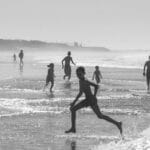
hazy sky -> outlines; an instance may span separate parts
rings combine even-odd
[[[74,41],[83,42],[83,44],[90,45],[103,46],[114,49],[124,49],[128,48],[132,49],[136,48],[143,49],[150,49],[150,0],[0,0],[0,38],[22,39],[33,40],[39,40],[51,42],[70,42]]]

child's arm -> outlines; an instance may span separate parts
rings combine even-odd
[[[92,78],[92,80],[94,80],[95,74],[95,73],[94,71]]]
[[[89,84],[94,87],[94,96],[96,96],[98,89],[98,85],[92,82],[88,81]]]
[[[103,77],[101,73],[101,71],[99,71],[100,78],[104,78]]]
[[[73,60],[71,56],[71,62],[75,65],[76,65]]]
[[[81,96],[82,96],[83,92],[80,90],[74,101],[70,104],[71,106],[72,108]]]
[[[143,74],[145,77],[145,69],[147,65],[147,62],[146,62],[143,69]]]
[[[62,61],[62,69],[64,68],[64,64],[63,63],[65,61],[65,57]]]

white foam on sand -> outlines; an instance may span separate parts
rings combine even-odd
[[[123,94],[114,94],[103,96],[99,96],[96,98],[101,99],[122,99],[120,98],[125,99],[135,98],[136,97],[137,98],[136,94],[134,97],[134,95],[129,93],[130,94],[126,93],[128,94],[125,93],[121,93]]]
[[[109,141],[115,141],[113,140],[117,141],[121,139],[117,136],[105,136],[93,135],[81,134],[75,133],[77,134],[67,134],[57,135],[54,137],[59,138],[64,138],[69,139],[67,138],[71,139],[75,138],[76,139],[92,139],[103,140],[106,141],[104,140]]]
[[[30,99],[10,98],[0,98],[0,107],[8,110],[9,113],[10,111],[10,110],[17,113],[17,114],[32,113],[48,113],[55,114],[70,113],[69,106],[65,106],[54,105],[53,101],[52,101],[48,99]],[[136,109],[129,109],[111,108],[101,108],[101,111],[105,113],[108,113],[118,115],[116,114],[122,115],[120,114],[127,115],[139,115],[143,113],[145,113],[141,110]],[[87,108],[85,108],[78,111],[81,113],[87,113],[92,114],[93,112],[91,108],[89,107]],[[68,101],[70,101],[70,98],[68,98]],[[1,112],[0,115],[2,115]],[[4,113],[3,115],[5,115]]]
[[[29,89],[21,89],[17,88],[3,87],[5,88],[0,88],[0,91],[8,91],[9,89],[9,92],[13,93],[17,92],[30,93],[43,93],[43,90]]]
[[[105,113],[113,114],[118,115],[139,115],[143,113],[145,112],[141,110],[132,109],[128,109],[122,108],[123,109],[115,108],[110,109],[112,108],[101,108],[100,110]],[[81,112],[86,113],[93,113],[93,112],[91,108],[85,108],[81,110]]]
[[[63,112],[67,110],[68,110],[68,109],[64,107],[60,107],[56,106],[57,107],[51,107],[48,105],[45,106],[45,103],[49,103],[49,100],[47,99],[40,99],[36,100],[32,99],[23,99],[15,98],[11,99],[5,98],[0,98],[0,107],[3,108],[13,111],[12,115],[13,113],[14,115],[14,111],[16,116],[17,115],[27,113],[49,113],[47,112],[54,114],[58,114]],[[6,114],[0,114],[2,116],[8,115],[6,111]],[[34,105],[30,105],[31,102],[35,104]],[[44,105],[41,103],[45,102]]]
[[[99,145],[92,148],[90,149],[93,150],[150,150],[150,128],[149,128],[145,130],[139,135],[139,137],[133,139],[133,138],[126,140],[121,140],[117,142],[113,141],[110,142],[106,144],[100,143]]]

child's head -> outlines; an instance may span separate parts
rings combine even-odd
[[[54,68],[54,63],[49,63],[51,64],[47,65],[49,68]]]
[[[77,77],[80,79],[83,79],[85,74],[85,68],[83,67],[78,67],[76,70]]]
[[[68,50],[68,56],[72,55],[71,54],[70,50],[69,52]]]
[[[95,66],[95,69],[98,70],[99,70],[99,66]]]

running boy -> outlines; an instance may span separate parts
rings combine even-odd
[[[92,80],[94,80],[95,79],[97,84],[99,84],[101,80],[99,79],[102,79],[102,75],[99,69],[99,66],[95,66],[95,71],[94,71]]]
[[[54,76],[55,78],[54,71],[54,65],[55,64],[51,63],[48,65],[46,66],[49,67],[48,72],[46,79],[46,83],[44,87],[45,90],[45,88],[49,83],[50,81],[51,83],[50,92],[52,92],[52,89],[54,85]]]
[[[99,119],[103,119],[114,124],[119,130],[122,135],[122,122],[115,121],[115,120],[107,116],[102,114],[98,106],[97,102],[96,93],[97,95],[98,85],[95,84],[85,79],[85,71],[84,67],[78,67],[76,71],[77,76],[79,79],[79,84],[80,90],[75,100],[70,104],[71,116],[72,127],[67,131],[64,132],[67,133],[71,133],[69,132],[75,133],[76,131],[76,111],[82,108],[90,106],[95,113]],[[86,98],[77,104],[75,104],[84,92]],[[90,86],[93,86],[94,88],[94,96],[92,93]]]

